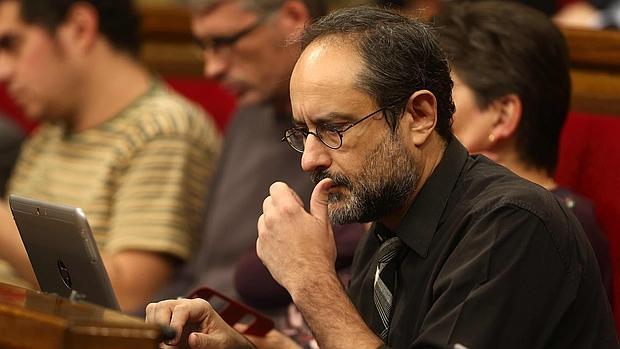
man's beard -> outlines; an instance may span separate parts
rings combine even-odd
[[[411,194],[415,189],[419,176],[413,159],[409,156],[407,151],[394,135],[390,135],[387,139],[381,142],[366,158],[358,174],[349,176],[339,173],[333,173],[326,170],[316,170],[311,173],[312,180],[316,184],[324,178],[331,178],[336,186],[345,187],[347,192],[343,193],[333,192],[329,194],[328,207],[330,219],[335,224],[362,223],[375,221],[402,208],[406,203]]]

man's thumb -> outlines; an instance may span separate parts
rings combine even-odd
[[[310,203],[310,211],[311,215],[322,220],[322,221],[326,221],[328,216],[328,200],[329,190],[333,185],[333,181],[329,178],[325,178],[318,183],[315,187],[312,193]]]
[[[194,332],[189,335],[188,340],[189,347],[192,349],[207,349],[209,346],[209,338],[207,334],[205,334],[198,332]]]

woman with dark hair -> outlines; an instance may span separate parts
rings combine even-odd
[[[568,48],[561,32],[549,19],[540,12],[517,3],[493,1],[459,3],[448,7],[434,20],[440,42],[450,61],[454,83],[453,96],[456,107],[453,126],[454,135],[473,153],[483,154],[521,176],[552,191],[560,201],[573,211],[581,223],[596,254],[603,282],[609,296],[611,295],[611,265],[607,239],[597,224],[592,203],[587,199],[557,184],[553,177],[557,163],[560,135],[568,113],[571,87],[569,68]]]

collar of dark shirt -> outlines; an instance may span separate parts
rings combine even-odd
[[[457,139],[452,139],[449,143],[440,162],[418,194],[413,203],[407,212],[395,234],[410,248],[423,258],[427,256],[429,247],[453,188],[459,177],[469,155],[464,146]],[[384,238],[394,234],[381,224],[377,222],[373,230],[380,240],[379,234]]]

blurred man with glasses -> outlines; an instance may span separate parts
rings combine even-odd
[[[289,44],[310,21],[326,12],[325,5],[321,0],[196,0],[189,3],[192,13],[192,30],[196,41],[203,50],[205,77],[218,81],[236,97],[239,107],[226,131],[224,145],[207,203],[207,211],[203,233],[203,241],[196,258],[191,265],[180,272],[176,281],[161,297],[183,295],[200,286],[208,286],[234,298],[239,298],[281,320],[280,329],[288,324],[283,315],[291,301],[289,294],[273,280],[256,255],[255,244],[257,234],[256,220],[260,213],[266,189],[273,181],[282,180],[290,184],[307,204],[313,185],[299,166],[299,155],[279,141],[287,128],[292,128],[289,89],[290,74],[301,50],[300,44]],[[362,232],[361,225],[342,229],[338,235],[345,246],[340,250],[343,267],[350,265],[354,248]]]
[[[254,106],[264,104],[272,106],[280,113],[286,113],[289,108],[288,83],[292,68],[299,54],[299,45],[288,45],[288,41],[298,33],[312,18],[324,14],[325,8],[321,0],[201,0],[192,0],[190,4],[192,11],[192,29],[196,42],[203,48],[204,66],[204,73],[207,78],[217,80],[236,97],[238,104],[242,107]]]

